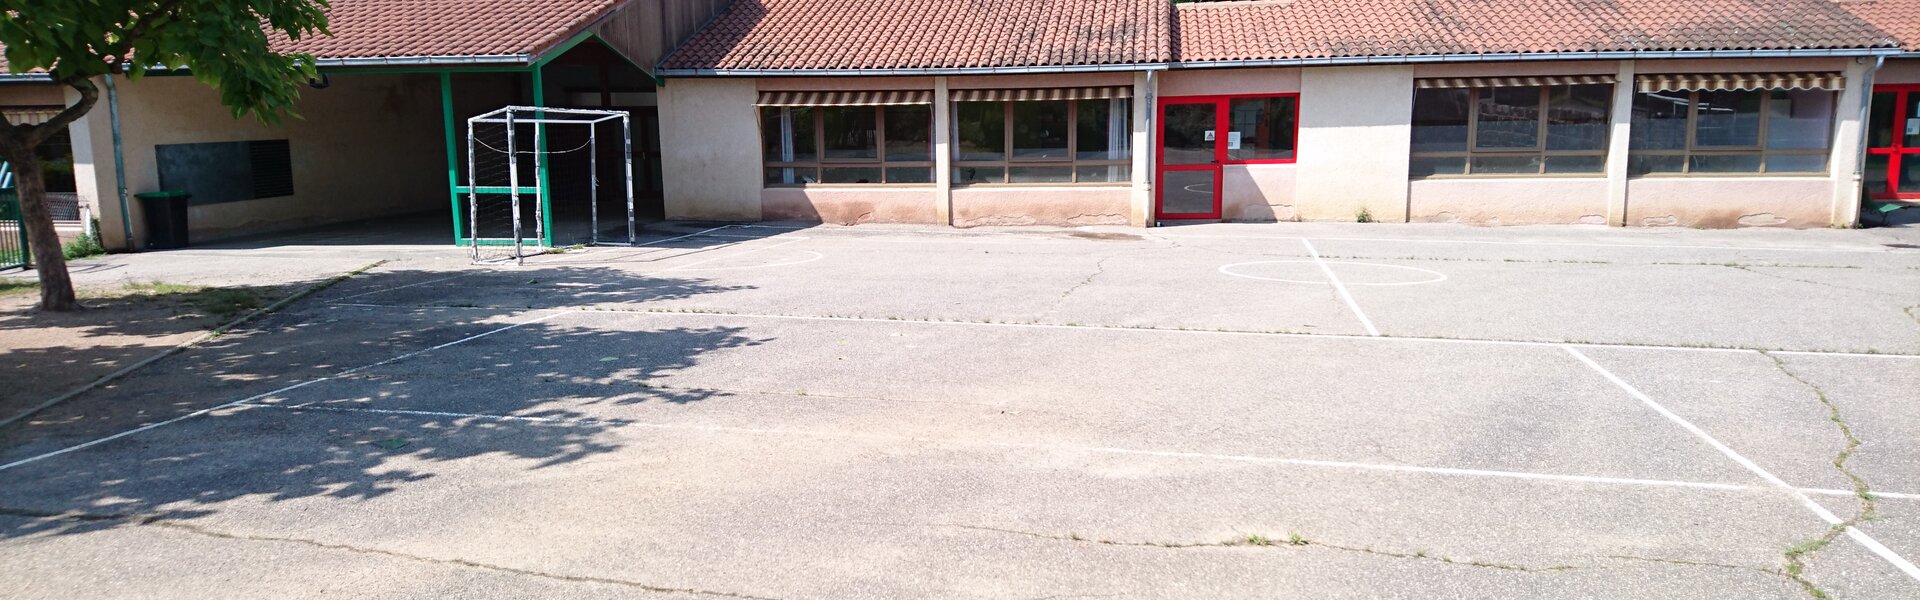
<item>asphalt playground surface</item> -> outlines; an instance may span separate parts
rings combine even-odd
[[[1128,597],[1920,598],[1920,249],[1865,231],[1734,232],[1285,224],[1155,228],[953,229],[676,225],[651,229],[641,245],[536,256],[523,265],[471,265],[451,246],[380,265],[207,345],[175,356],[0,433],[0,598],[406,597],[961,598]],[[174,254],[186,266],[221,259],[292,265],[330,251],[198,248]]]

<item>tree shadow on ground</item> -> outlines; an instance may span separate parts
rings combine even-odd
[[[28,517],[0,530],[0,539],[34,535],[79,533],[151,519],[193,519],[218,514],[225,507],[306,499],[373,500],[436,477],[461,475],[469,470],[511,473],[559,466],[621,450],[627,411],[672,407],[724,397],[720,392],[658,387],[649,381],[698,364],[704,355],[764,343],[739,327],[665,326],[657,318],[586,313],[530,322],[544,313],[497,309],[356,306],[328,300],[447,277],[447,272],[395,271],[363,276],[249,325],[0,431],[0,465],[244,398],[247,402],[79,451],[0,470],[0,513]],[[579,297],[640,303],[744,289],[691,279],[641,278],[602,268],[556,267],[515,273],[517,278],[548,282]],[[405,359],[343,375],[342,371],[458,341]]]

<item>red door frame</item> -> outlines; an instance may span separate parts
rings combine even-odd
[[[1299,154],[1298,143],[1299,104],[1298,93],[1271,93],[1164,97],[1160,98],[1156,110],[1160,131],[1155,132],[1155,216],[1156,220],[1205,219],[1218,219],[1222,217],[1223,171],[1226,164],[1288,164],[1296,162]],[[1291,159],[1229,160],[1227,147],[1228,131],[1231,125],[1230,102],[1238,99],[1294,97],[1292,121],[1295,152]],[[1214,157],[1211,164],[1165,165],[1165,115],[1167,105],[1213,104],[1215,108],[1215,124]],[[1163,173],[1170,171],[1196,171],[1207,170],[1213,172],[1213,207],[1210,213],[1162,213],[1165,188],[1158,184],[1164,179]]]
[[[1920,94],[1920,84],[1900,84],[1896,85],[1875,85],[1871,93],[1895,93],[1890,147],[1868,147],[1867,154],[1887,156],[1886,187],[1880,190],[1869,190],[1872,199],[1920,199],[1920,192],[1898,192],[1899,175],[1903,160],[1910,156],[1920,160],[1920,146],[1906,147],[1905,123],[1908,118],[1920,118],[1920,115],[1908,115],[1911,99]],[[1869,130],[1865,133],[1870,139],[1873,132]],[[1867,125],[1871,128],[1871,119]]]

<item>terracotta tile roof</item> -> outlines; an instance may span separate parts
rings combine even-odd
[[[1900,41],[1903,48],[1909,51],[1920,50],[1920,0],[1837,0],[1835,4],[1887,32],[1891,34]]]
[[[1846,49],[1890,46],[1890,36],[1825,0],[1256,0],[1181,4],[1176,11],[1173,36],[1176,61],[1198,61],[1602,51],[1733,50],[1772,49]]]
[[[662,69],[790,70],[795,69],[958,69],[992,67],[1046,67],[1162,63],[1168,58],[1169,0],[734,0],[731,8],[662,62]]]
[[[622,0],[333,0],[328,12],[331,36],[312,36],[294,42],[276,33],[269,36],[274,47],[279,51],[311,53],[322,59],[333,59],[530,54],[559,43],[619,4]]]

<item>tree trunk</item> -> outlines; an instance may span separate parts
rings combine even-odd
[[[30,149],[9,157],[15,175],[16,189],[22,205],[23,224],[27,231],[28,243],[40,281],[41,309],[49,311],[75,311],[80,310],[66,265],[61,244],[56,231],[47,202],[43,168],[36,154]]]

